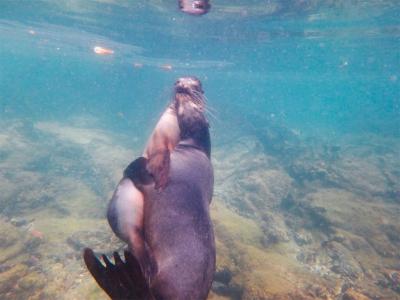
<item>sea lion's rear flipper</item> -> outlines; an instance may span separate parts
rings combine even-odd
[[[114,258],[115,264],[112,264],[105,255],[102,255],[105,267],[90,248],[86,248],[84,251],[84,259],[86,266],[101,288],[113,299],[135,299],[139,300],[144,299],[151,299],[149,289],[138,262],[134,256],[127,251],[124,252],[125,258],[125,263],[120,257],[118,253],[114,251]]]

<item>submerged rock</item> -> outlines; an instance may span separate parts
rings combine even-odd
[[[332,169],[329,164],[324,161],[318,160],[319,161],[311,160],[306,160],[303,158],[294,161],[288,165],[287,169],[290,176],[296,180],[300,185],[304,185],[314,181],[323,186],[336,186],[340,180],[338,176]]]
[[[221,282],[217,281],[214,281],[211,288],[214,293],[223,296],[228,297],[233,300],[238,300],[242,299],[243,289],[243,288],[235,284],[225,284]]]
[[[334,241],[332,241],[324,244],[323,248],[321,249],[330,259],[331,270],[336,273],[341,275],[343,279],[344,278],[357,279],[364,273],[358,261],[353,257],[353,253],[351,252],[342,245]]]
[[[379,166],[379,163],[374,159],[367,159],[354,156],[347,156],[334,166],[334,170],[340,180],[337,182],[339,186],[355,191],[362,194],[375,195],[384,195],[390,188],[386,179]]]
[[[124,248],[126,244],[119,240],[112,232],[108,230],[102,231],[78,231],[72,234],[66,241],[69,246],[80,255],[85,247],[89,247],[107,255],[112,255],[113,251],[118,251]]]
[[[31,220],[29,221],[23,218],[22,218],[14,217],[16,218],[11,218],[10,223],[15,226],[19,227],[27,225],[31,222],[33,221]]]
[[[274,215],[270,213],[264,213],[262,219],[261,228],[264,234],[262,241],[262,245],[267,248],[275,244],[280,243],[289,242],[290,240],[288,230],[286,225],[282,216],[277,214]]]
[[[383,257],[388,258],[400,258],[400,254],[399,247],[393,244],[387,236],[379,232],[374,232],[374,233],[367,237],[365,238],[368,242],[374,249],[377,253]]]
[[[383,231],[391,242],[400,246],[400,224],[385,224],[381,226],[381,227]]]
[[[229,284],[232,278],[232,272],[226,267],[216,271],[214,276],[214,280],[218,282],[220,282],[224,284]]]
[[[296,243],[296,244],[300,246],[307,245],[311,244],[313,241],[311,233],[308,232],[304,230],[300,230],[302,231],[298,231],[294,232],[293,236]]]
[[[19,279],[27,274],[28,270],[27,266],[22,264],[18,264],[5,271],[0,273],[0,298],[5,299],[10,299],[12,294],[16,295],[15,294],[14,286],[16,285]]]
[[[326,213],[325,207],[313,205],[309,198],[306,197],[302,199],[298,200],[294,198],[290,193],[286,198],[282,200],[281,205],[281,210],[285,213],[286,217],[286,224],[294,230],[297,230],[302,228],[308,230],[316,230],[328,235],[335,234],[335,229],[331,221],[328,217]]]
[[[21,239],[21,234],[16,227],[7,222],[0,220],[0,248],[4,249],[14,245]]]
[[[278,157],[283,160],[292,159],[300,155],[303,149],[298,133],[282,125],[276,124],[273,122],[268,122],[268,126],[261,128],[258,127],[257,130],[252,131],[258,139],[263,147],[263,150],[267,153],[274,156]],[[261,124],[265,124],[267,120],[263,120]]]
[[[400,270],[396,270],[386,269],[383,273],[387,281],[386,287],[390,288],[394,291],[400,294]]]
[[[278,207],[282,199],[287,196],[291,188],[291,179],[279,165],[275,159],[259,151],[261,146],[256,140],[249,138],[244,138],[239,141],[215,151],[213,163],[216,171],[216,194],[225,203],[239,214],[253,218],[255,216],[260,218],[260,212],[267,211]],[[229,148],[228,152],[222,149]]]
[[[31,235],[26,229],[16,227],[10,223],[0,219],[0,264],[7,264],[11,261],[19,261],[19,256],[25,256],[36,252],[38,247],[42,242],[42,240],[40,240]]]
[[[371,298],[370,298],[351,288],[350,288],[343,294],[342,299],[343,300],[371,300]]]
[[[39,289],[43,288],[46,284],[46,279],[44,275],[36,272],[30,272],[30,273],[23,277],[18,281],[18,286],[16,291],[19,295],[22,292],[28,296],[29,297],[28,295],[32,295],[33,293]]]

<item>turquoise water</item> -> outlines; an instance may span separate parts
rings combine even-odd
[[[98,297],[101,293],[82,268],[77,241],[64,244],[78,233],[105,225],[96,233],[109,232],[103,216],[107,201],[125,165],[140,153],[155,123],[171,97],[173,82],[182,75],[194,75],[202,80],[209,104],[216,177],[215,218],[219,254],[237,262],[233,266],[220,257],[218,268],[232,273],[234,283],[225,283],[228,292],[213,287],[212,298],[268,299],[274,295],[296,299],[295,292],[283,293],[292,285],[307,290],[315,278],[327,277],[319,283],[330,297],[340,299],[348,289],[375,299],[399,299],[400,283],[393,274],[399,274],[400,192],[400,8],[398,1],[213,1],[211,11],[200,18],[180,13],[174,1],[142,1],[84,0],[44,1],[0,1],[0,10],[0,219],[6,229],[0,237],[0,298],[20,299],[30,294],[34,299],[65,297],[69,299],[79,298],[84,289]],[[284,273],[297,274],[302,270],[304,280],[281,281],[273,276],[279,273],[272,263],[283,253]],[[240,269],[254,269],[255,252],[247,247],[256,248],[263,261],[270,259],[270,264],[260,264],[257,277],[246,277]],[[99,250],[107,245],[109,236],[93,244],[85,237],[79,236],[78,240]],[[225,253],[230,238],[242,241],[232,253]],[[95,46],[112,49],[114,54],[98,56],[93,50]],[[31,277],[32,271],[40,278],[20,283],[12,274]],[[45,282],[55,273],[63,275],[50,287]],[[355,265],[352,270],[337,271],[339,265]],[[298,234],[312,237],[310,242],[299,242]],[[82,280],[63,284],[59,283],[70,277]],[[337,262],[331,252],[347,258]],[[337,243],[326,251],[324,242]],[[238,222],[245,224],[238,229],[231,224]],[[316,259],[306,259],[312,251]],[[341,286],[336,293],[335,283]],[[240,264],[237,257],[245,257]]]

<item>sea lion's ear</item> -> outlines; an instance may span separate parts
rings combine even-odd
[[[139,157],[128,165],[124,171],[123,176],[132,180],[132,182],[136,185],[144,185],[149,184],[153,182],[153,179],[151,175],[147,170],[146,166],[148,161],[147,159],[143,157]]]

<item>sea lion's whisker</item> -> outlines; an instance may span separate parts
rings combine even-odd
[[[202,107],[206,105],[205,104],[203,98],[198,95],[194,94],[193,93],[191,100],[191,101],[197,105]]]
[[[207,101],[207,100],[206,96],[202,93],[196,90],[193,90],[192,92],[196,97],[200,98],[202,102],[206,103]]]
[[[218,113],[217,109],[216,109],[209,105],[206,106],[208,110],[214,112],[214,113]]]
[[[197,102],[201,102],[201,98],[195,93],[193,93],[192,97],[192,101]]]
[[[203,101],[208,104],[206,106],[207,107],[209,111],[214,111],[212,112],[218,113],[218,111],[214,108],[207,103],[210,103],[209,102],[206,96],[204,94],[203,97]]]
[[[205,113],[209,116],[214,120],[219,122],[219,118],[215,115],[217,114],[215,114],[206,107],[204,109]]]
[[[209,102],[206,96],[202,93],[196,90],[193,90],[192,93],[193,94],[193,98],[192,99],[195,104],[201,105],[203,110],[213,119],[217,121],[219,121],[219,118],[217,117],[218,111],[212,107],[208,105],[208,101]]]
[[[202,96],[204,100],[204,101],[208,103],[209,102],[207,97],[203,94]]]
[[[191,93],[198,97],[203,97],[203,94],[196,90],[191,90]]]

